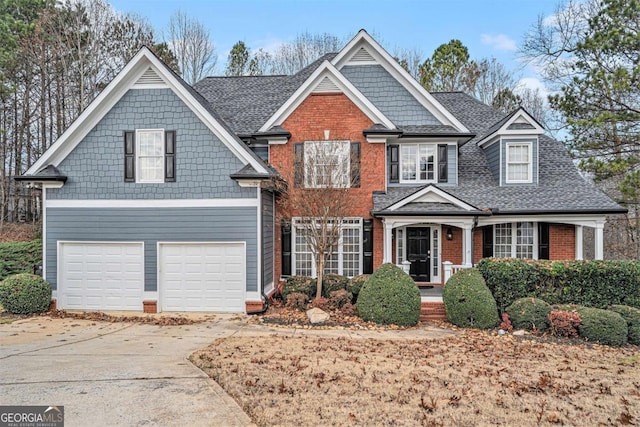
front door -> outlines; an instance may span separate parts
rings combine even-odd
[[[410,269],[410,276],[417,282],[430,282],[430,227],[409,227],[407,230],[407,260],[411,262]]]

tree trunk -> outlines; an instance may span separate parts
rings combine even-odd
[[[324,254],[318,254],[317,263],[316,261],[317,277],[317,281],[316,298],[321,298],[322,296],[322,287],[323,273],[325,262],[325,258]]]

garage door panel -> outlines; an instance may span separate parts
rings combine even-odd
[[[121,242],[115,243],[106,243],[63,242],[60,246],[60,270],[59,303],[62,308],[72,309],[107,310],[132,310],[141,311],[142,305],[144,282],[144,256],[142,244]]]
[[[160,244],[160,278],[162,310],[169,311],[227,311],[236,312],[244,310],[245,273],[245,249],[243,243],[200,243],[196,244]]]

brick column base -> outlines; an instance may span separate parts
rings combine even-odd
[[[144,301],[143,302],[143,312],[146,313],[157,313],[157,301],[153,300],[146,300]]]
[[[258,311],[259,310],[263,309],[264,305],[263,301],[247,301],[245,304],[246,308],[246,312]]]

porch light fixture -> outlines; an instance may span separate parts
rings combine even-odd
[[[453,233],[451,227],[448,227],[446,231],[446,239],[450,241],[453,239]]]

